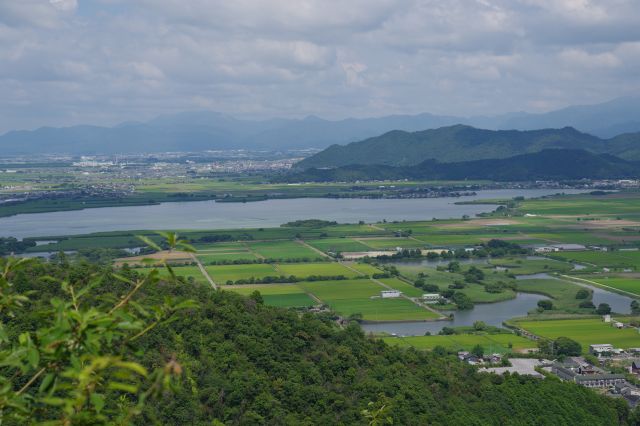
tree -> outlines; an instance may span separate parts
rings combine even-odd
[[[581,289],[577,291],[575,298],[578,299],[586,299],[590,296],[590,292],[586,289]]]
[[[549,310],[553,309],[553,303],[549,300],[544,299],[546,300],[541,300],[537,302],[537,306],[542,309],[545,310]]]
[[[180,376],[183,368],[173,358],[159,368],[150,371],[128,355],[126,349],[161,324],[173,320],[178,312],[198,306],[191,300],[165,299],[163,303],[149,305],[144,308],[135,300],[145,287],[154,287],[160,280],[158,269],[154,268],[140,278],[131,278],[117,274],[78,277],[77,282],[65,279],[47,278],[51,285],[57,284],[59,297],[49,299],[50,308],[40,309],[33,314],[43,320],[17,334],[6,329],[4,319],[0,324],[0,358],[2,365],[0,372],[0,423],[4,418],[11,423],[102,424],[108,421],[119,424],[128,424],[134,416],[139,415],[147,401],[173,388],[173,376]],[[25,270],[30,259],[0,259],[0,318],[15,317],[31,311],[32,294],[18,292],[12,281]],[[120,284],[127,290],[117,299],[98,305],[89,301],[91,295],[109,282],[113,285]],[[193,251],[191,247],[175,234],[164,234],[169,250]],[[163,259],[163,264],[171,280],[177,281],[172,267]],[[141,238],[155,248],[160,248],[148,238]]]
[[[459,272],[461,268],[460,265],[460,263],[456,261],[449,262],[447,269],[450,272]]]
[[[554,342],[554,350],[555,354],[559,355],[572,356],[579,356],[582,351],[581,345],[577,342],[567,337],[558,337]]]
[[[487,327],[485,322],[481,321],[475,321],[473,324],[473,326],[474,330],[479,331],[485,330],[486,328]]]
[[[605,303],[600,303],[597,308],[596,311],[599,315],[606,315],[611,313],[611,308],[609,304]]]
[[[474,305],[471,299],[465,294],[461,292],[455,292],[452,297],[453,302],[457,305],[458,309],[463,310],[467,310],[472,309]]]
[[[476,344],[472,349],[470,353],[479,358],[483,357],[484,353],[484,349],[483,348],[480,344]]]
[[[478,268],[474,266],[472,266],[464,273],[465,281],[470,282],[476,282],[476,283],[481,281],[485,278],[484,273],[483,271]]]
[[[636,315],[640,314],[640,302],[636,301],[638,300],[633,300],[630,305],[631,311],[632,314]]]
[[[592,303],[593,302],[588,300],[580,303],[579,306],[581,308],[595,309],[595,305]]]

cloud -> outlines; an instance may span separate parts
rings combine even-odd
[[[0,132],[18,128],[84,123],[111,124],[128,120],[143,120],[161,113],[206,108],[233,114],[264,117],[318,115],[332,118],[425,112],[467,115],[499,113],[515,110],[544,110],[572,104],[598,102],[640,90],[640,4],[634,0],[340,0],[231,0],[23,0],[0,2]]]

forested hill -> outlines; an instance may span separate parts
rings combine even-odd
[[[467,179],[501,181],[561,180],[588,179],[611,179],[634,178],[640,175],[640,162],[631,162],[606,154],[597,155],[583,150],[555,149],[547,149],[537,153],[520,155],[503,159],[492,159],[447,163],[443,163],[432,160],[427,160],[415,166],[399,167],[379,165],[350,165],[326,169],[313,168],[292,173],[279,178],[279,180],[290,182],[316,182],[407,179],[430,180],[463,180]]]
[[[607,153],[631,160],[640,160],[640,133],[622,135],[609,139],[603,139],[578,131],[571,127],[525,131],[509,130],[501,130],[497,131],[480,129],[464,125],[456,125],[415,132],[392,131],[379,136],[346,145],[334,145],[296,164],[297,169],[336,167],[355,164],[364,165],[412,166],[432,158],[440,162],[456,162],[483,159],[506,158],[521,154],[538,152],[547,149],[581,149],[596,153]]]
[[[356,324],[340,330],[331,318],[265,306],[258,293],[248,298],[187,281],[139,283],[137,272],[124,268],[116,278],[107,266],[101,268],[88,263],[69,264],[62,258],[59,262],[47,264],[38,262],[6,268],[6,260],[0,259],[4,283],[12,283],[1,301],[15,315],[9,319],[6,309],[1,311],[4,326],[0,347],[5,360],[0,367],[0,420],[7,425],[40,423],[63,424],[272,425],[357,425],[376,424],[417,425],[521,425],[526,424],[627,425],[632,423],[626,402],[601,396],[583,387],[555,380],[513,375],[499,376],[480,372],[440,349],[427,353],[390,347],[380,341],[366,337]],[[31,300],[11,304],[20,295]],[[155,318],[171,318],[159,323]]]

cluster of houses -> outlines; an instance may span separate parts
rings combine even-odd
[[[482,356],[482,357],[478,356],[466,351],[459,351],[458,354],[458,358],[462,361],[464,361],[471,365],[492,364],[497,364],[501,363],[502,359],[501,355],[496,353]]]
[[[600,358],[624,355],[622,356],[635,355],[640,354],[640,348],[630,348],[625,351],[624,349],[616,348],[610,344],[593,344],[589,346],[589,353]],[[612,325],[618,328],[623,328],[625,324],[619,323],[615,323]]]
[[[587,362],[583,357],[568,357],[561,361],[555,361],[551,368],[551,372],[563,380],[572,382],[589,388],[608,389],[612,396],[624,398],[632,408],[640,404],[640,388],[628,382],[624,374],[617,374],[608,372]],[[590,351],[592,354],[607,350],[615,349],[610,345],[590,345]],[[640,375],[640,360],[633,360],[628,372],[638,375]]]

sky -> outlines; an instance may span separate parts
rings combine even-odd
[[[143,121],[161,114],[192,110],[212,110],[248,118],[295,117],[314,115],[331,119],[425,112],[454,115],[491,115],[514,111],[540,112],[575,104],[592,104],[640,92],[640,0],[623,0],[220,0],[0,0],[0,133],[15,129],[82,124],[111,125],[125,121]]]

